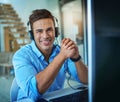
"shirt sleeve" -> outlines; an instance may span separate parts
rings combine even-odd
[[[37,84],[36,79],[35,75],[36,77],[37,72],[33,65],[32,64],[30,56],[26,53],[21,51],[22,52],[18,51],[20,52],[16,52],[13,58],[13,64],[15,72],[15,76],[18,84],[20,88],[23,92],[24,93],[24,97],[27,97],[33,99],[31,100],[36,100],[40,98],[41,96],[38,91],[37,88]]]

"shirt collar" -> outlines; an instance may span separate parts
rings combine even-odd
[[[42,54],[37,47],[34,40],[33,40],[31,44],[32,48],[32,49],[37,56],[39,57],[44,56]]]
[[[31,44],[32,48],[32,49],[34,52],[38,57],[39,58],[40,56],[43,60],[44,58],[44,56],[43,55],[37,47],[34,40],[33,40]],[[53,47],[52,52],[50,57],[53,57],[57,55],[55,54],[58,54],[60,50],[60,47],[57,45],[53,45]]]

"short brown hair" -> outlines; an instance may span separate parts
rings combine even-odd
[[[36,9],[35,11],[34,9],[32,13],[29,17],[29,21],[31,29],[31,31],[33,27],[33,23],[38,20],[41,19],[48,18],[52,19],[52,20],[55,26],[54,16],[51,14],[51,12],[45,9]]]

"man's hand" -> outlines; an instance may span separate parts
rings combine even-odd
[[[77,58],[79,55],[78,47],[77,46],[74,42],[73,40],[72,42],[72,40],[68,38],[64,38],[62,41],[61,45],[61,49],[60,53],[66,58],[64,59],[69,58]]]

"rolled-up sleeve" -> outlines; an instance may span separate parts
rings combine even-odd
[[[25,97],[31,98],[32,100],[36,100],[40,98],[41,96],[38,91],[37,88],[37,84],[36,77],[35,77],[37,73],[37,71],[35,67],[32,62],[32,60],[35,60],[31,58],[28,54],[23,51],[24,52],[18,52],[20,51],[16,52],[13,58],[13,64],[15,72],[15,75],[17,83],[20,88],[18,97],[19,99]]]

